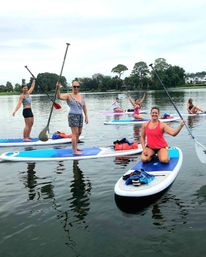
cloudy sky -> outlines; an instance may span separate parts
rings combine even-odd
[[[7,0],[2,2],[0,10],[0,84],[4,84],[9,80],[12,84],[21,83],[22,77],[29,81],[30,75],[23,66],[27,65],[35,75],[44,72],[60,73],[61,67],[66,46],[66,41],[70,44],[63,74],[69,82],[76,77],[90,77],[97,72],[106,75],[113,75],[110,70],[118,64],[125,64],[129,70],[125,75],[129,75],[135,63],[143,60],[148,64],[152,63],[157,58],[165,58],[167,63],[180,66],[188,72],[206,71],[206,0],[200,0],[85,0],[38,0],[34,1],[26,0]]]

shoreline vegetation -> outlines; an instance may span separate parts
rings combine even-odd
[[[106,75],[99,73],[94,74],[90,77],[75,77],[72,81],[77,80],[81,85],[81,92],[125,92],[129,91],[131,92],[136,91],[161,90],[162,86],[157,77],[157,72],[163,83],[168,89],[181,88],[206,88],[206,71],[191,73],[186,73],[184,69],[176,65],[172,65],[167,63],[166,59],[162,58],[157,58],[154,62],[154,70],[150,69],[149,65],[143,61],[135,63],[130,75],[123,78],[124,73],[129,69],[123,64],[119,64],[112,69],[111,72],[116,74],[114,76]],[[33,94],[41,94],[46,92],[49,94],[54,94],[56,82],[60,80],[63,87],[62,92],[70,91],[71,83],[68,83],[66,77],[62,76],[59,78],[59,75],[54,73],[45,72],[37,74],[36,81],[37,85],[34,90]],[[33,78],[30,78],[30,80],[27,84],[25,79],[22,79],[21,85],[17,83],[13,86],[11,82],[7,81],[6,85],[0,85],[0,94],[13,95],[20,93],[22,85],[31,86]]]
[[[206,88],[206,84],[199,85],[195,84],[186,84],[184,85],[177,86],[175,87],[171,87],[170,90],[177,89],[195,89]],[[116,93],[127,92],[127,90],[112,90],[108,90],[104,92],[96,90],[91,90],[89,91],[82,91],[82,93],[86,92],[87,93],[99,93],[97,92],[106,93]],[[19,95],[20,93],[21,92],[14,91],[12,92],[0,92],[0,96],[9,95]],[[161,91],[163,89],[135,89],[133,90],[128,90],[130,92],[142,91],[153,90]],[[35,91],[35,94],[39,94],[44,95],[44,93],[43,92],[37,93]],[[63,93],[68,91],[66,90],[62,90]],[[55,92],[50,91],[49,93],[51,94]],[[69,89],[70,91],[70,88]]]

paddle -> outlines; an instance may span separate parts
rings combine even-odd
[[[206,163],[206,147],[196,140],[189,128],[187,124],[184,121],[184,124],[193,140],[195,141],[195,147],[197,155],[199,159],[202,163]],[[154,69],[153,64],[148,65],[151,67],[158,79],[160,83],[164,89],[169,99],[173,105],[179,116],[183,121],[183,118],[177,107],[171,97],[167,89],[160,78],[156,70]]]
[[[54,105],[52,103],[52,105],[49,116],[47,124],[45,128],[41,131],[39,135],[39,139],[42,141],[46,141],[48,140],[49,126],[53,110]],[[66,48],[63,61],[60,73],[59,78],[57,83],[59,83],[62,75],[63,69],[65,62],[68,48],[70,44],[68,43],[66,43]],[[57,94],[57,88],[56,88],[53,101],[55,102]]]
[[[36,81],[39,86],[44,93],[48,96],[48,98],[52,101],[55,108],[56,109],[61,109],[61,105],[53,101],[53,100],[49,95],[46,91],[45,93],[45,91],[41,85],[38,80],[32,73],[28,67],[29,66],[25,66],[25,67],[31,75]]]

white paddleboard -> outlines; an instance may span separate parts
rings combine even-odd
[[[102,147],[82,148],[81,150],[82,154],[80,155],[74,155],[72,150],[71,148],[55,149],[44,149],[25,151],[7,152],[0,155],[0,159],[2,160],[11,161],[27,161],[25,162],[34,161],[53,161],[74,160],[80,160],[85,159],[100,158],[107,157],[120,156],[124,156],[136,154],[142,152],[142,148],[140,143],[137,149],[125,150],[115,151],[114,149],[107,147]]]
[[[116,115],[114,116],[119,115],[131,114],[131,115],[135,112],[131,111],[117,112],[107,111],[102,112],[100,113],[103,114],[106,116],[113,116]],[[140,114],[145,114],[149,111],[146,110],[140,110]]]
[[[17,147],[21,146],[23,147],[38,146],[55,145],[71,143],[71,138],[66,138],[54,139],[50,138],[46,141],[42,141],[38,139],[40,138],[32,138],[31,141],[25,141],[21,138],[12,138],[10,139],[0,139],[0,147]],[[81,137],[78,139],[82,140],[83,138],[83,136],[79,136]]]
[[[183,116],[206,116],[206,112],[198,112],[196,113],[191,114],[189,113],[185,113],[181,115]]]
[[[164,164],[160,163],[157,159],[155,159],[148,163],[144,163],[140,161],[131,169],[124,174],[126,175],[136,170],[144,169],[149,175],[154,175],[154,179],[148,184],[134,185],[132,184],[126,185],[125,181],[122,176],[115,185],[114,190],[115,194],[119,196],[128,197],[135,197],[139,198],[143,197],[154,196],[168,188],[174,181],[180,170],[182,164],[183,158],[182,151],[177,147],[173,147],[169,149],[169,153],[170,161],[168,164]]]
[[[104,124],[107,125],[125,125],[136,124],[140,124],[140,125],[148,121],[149,121],[149,119],[137,120],[133,119],[131,120],[127,119],[129,120],[124,119],[126,120],[117,120],[105,121]],[[176,121],[180,119],[181,118],[177,117],[173,116],[174,117],[163,119],[158,119],[162,122],[166,123]]]

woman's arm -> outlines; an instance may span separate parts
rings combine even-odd
[[[84,102],[83,109],[85,117],[85,123],[88,124],[88,122],[87,109],[86,104]]]
[[[128,98],[130,102],[134,107],[135,105],[135,104],[132,100],[130,96],[128,94]]]
[[[12,114],[14,117],[16,113],[18,111],[21,106],[22,102],[24,98],[24,97],[22,94],[19,98],[18,102],[14,111]]]
[[[30,95],[33,91],[35,87],[35,79],[33,79],[30,89],[29,88],[28,92]]]
[[[140,138],[143,151],[144,151],[145,147],[145,136],[146,138],[145,132],[145,128],[146,124],[144,123],[141,128],[141,138]]]
[[[146,94],[144,93],[142,98],[140,99],[140,103],[141,105],[143,101],[144,101]]]
[[[168,125],[164,123],[161,123],[162,128],[164,131],[165,132],[170,135],[173,136],[174,136],[178,135],[181,130],[182,129],[184,125],[184,121],[182,120],[181,120],[178,127],[175,129],[172,128]]]
[[[61,86],[62,87],[61,83],[57,83],[56,85],[57,89],[57,98],[61,100],[65,100],[70,99],[70,94],[61,94],[60,91]]]

